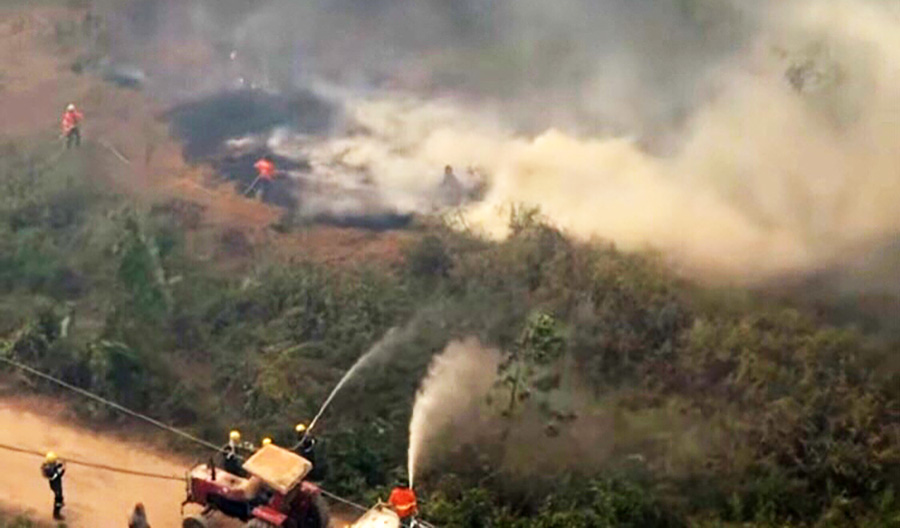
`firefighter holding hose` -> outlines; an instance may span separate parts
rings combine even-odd
[[[392,508],[400,518],[402,526],[406,528],[413,528],[418,525],[415,517],[418,513],[417,506],[417,499],[415,493],[410,487],[409,481],[405,478],[401,477],[392,491],[389,496],[388,502]]]
[[[314,450],[316,443],[316,439],[309,433],[306,425],[302,422],[295,425],[295,434],[296,432],[298,442],[297,447],[297,453],[314,463]]]
[[[50,487],[54,494],[53,519],[60,520],[64,519],[61,512],[64,505],[63,488],[63,477],[66,468],[64,462],[60,461],[55,453],[51,451],[46,454],[44,462],[41,467],[42,474],[48,481]]]
[[[239,449],[246,448],[241,442],[241,433],[237,430],[232,430],[229,434],[229,442],[222,448],[223,460],[223,468],[228,472],[234,475],[242,477],[246,476],[242,467],[244,460],[243,456],[239,453]]]
[[[257,172],[257,176],[243,194],[247,195],[253,190],[258,188],[257,193],[258,197],[263,198],[269,192],[277,171],[275,164],[268,155],[264,155],[253,165]]]
[[[327,473],[327,467],[326,458],[318,441],[309,431],[307,425],[301,422],[294,427],[297,441],[293,449],[294,452],[308,460],[313,466],[309,474],[309,479],[316,481],[320,481],[324,479]]]

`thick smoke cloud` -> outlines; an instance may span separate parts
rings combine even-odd
[[[562,369],[564,380],[560,388],[520,402],[512,413],[508,413],[508,388],[498,382],[498,368],[504,356],[504,352],[486,347],[473,337],[449,343],[439,355],[434,356],[417,393],[410,423],[408,466],[411,482],[439,478],[444,468],[484,478],[501,478],[499,484],[510,489],[522,486],[535,489],[546,478],[592,472],[608,464],[637,459],[651,465],[661,463],[673,464],[690,463],[698,458],[698,451],[716,441],[715,434],[707,424],[685,414],[677,405],[636,411],[623,404],[628,394],[607,393],[602,399],[580,382],[580,376],[568,366]]]
[[[483,202],[465,208],[470,224],[502,237],[504,217],[496,210],[516,201],[537,205],[561,227],[581,237],[607,237],[627,248],[659,247],[690,268],[752,278],[821,267],[873,239],[884,240],[900,230],[895,154],[900,134],[900,51],[897,3],[860,0],[799,0],[779,3],[717,0],[418,1],[259,2],[195,0],[186,2],[142,0],[117,13],[119,53],[148,61],[151,78],[179,77],[165,86],[189,95],[243,85],[284,92],[304,87],[342,111],[326,133],[311,135],[285,129],[260,139],[280,155],[307,160],[313,181],[342,182],[333,194],[317,197],[318,212],[360,207],[360,201],[340,189],[357,188],[400,214],[427,212],[444,163],[455,165],[460,179],[486,177],[489,189]]]
[[[402,89],[422,95],[447,95],[494,105],[517,126],[538,132],[552,125],[578,130],[615,130],[629,133],[661,130],[682,119],[709,89],[709,75],[748,42],[756,23],[751,12],[721,0],[560,0],[554,3],[540,0],[418,0],[337,0],[327,3],[291,0],[253,2],[226,0],[132,0],[126,9],[114,11],[118,29],[116,47],[122,55],[140,55],[157,50],[159,55],[203,54],[206,68],[180,70],[185,85],[209,86],[214,82],[230,84],[237,78],[282,90],[320,80],[355,89]]]

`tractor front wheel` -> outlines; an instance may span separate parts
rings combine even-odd
[[[297,528],[328,528],[330,521],[329,509],[326,501],[321,495],[317,494],[313,499],[304,513],[300,522]]]
[[[208,528],[208,523],[206,519],[203,515],[197,514],[195,515],[188,515],[183,518],[182,524],[182,528]]]

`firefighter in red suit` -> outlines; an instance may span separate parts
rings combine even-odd
[[[276,167],[275,165],[268,156],[263,156],[254,164],[254,168],[258,171],[259,194],[263,197],[268,193],[276,174]]]
[[[84,115],[78,111],[74,104],[69,104],[61,119],[62,134],[66,142],[66,148],[69,149],[73,146],[79,147],[81,142],[80,125]]]

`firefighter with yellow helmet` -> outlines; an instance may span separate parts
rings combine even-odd
[[[298,441],[302,441],[303,437],[306,435],[307,427],[302,421],[295,426],[295,431],[298,436]]]
[[[302,422],[295,425],[295,430],[298,442],[296,452],[314,463],[314,448],[317,441],[309,432],[307,426]]]
[[[64,505],[63,488],[63,476],[65,473],[65,463],[59,459],[55,452],[51,451],[46,454],[44,462],[41,467],[42,474],[48,481],[50,487],[54,494],[53,518],[57,520],[62,520],[63,518],[61,511]]]
[[[295,426],[295,431],[297,438],[297,442],[294,448],[295,452],[312,463],[313,468],[309,475],[309,479],[318,481],[324,478],[326,470],[324,459],[322,456],[317,456],[318,441],[309,431],[307,425],[301,422]]]
[[[243,469],[244,458],[240,451],[246,449],[247,445],[241,442],[241,434],[237,429],[230,431],[228,442],[222,449],[223,461],[223,468],[228,472],[236,476],[245,477],[246,473]]]

